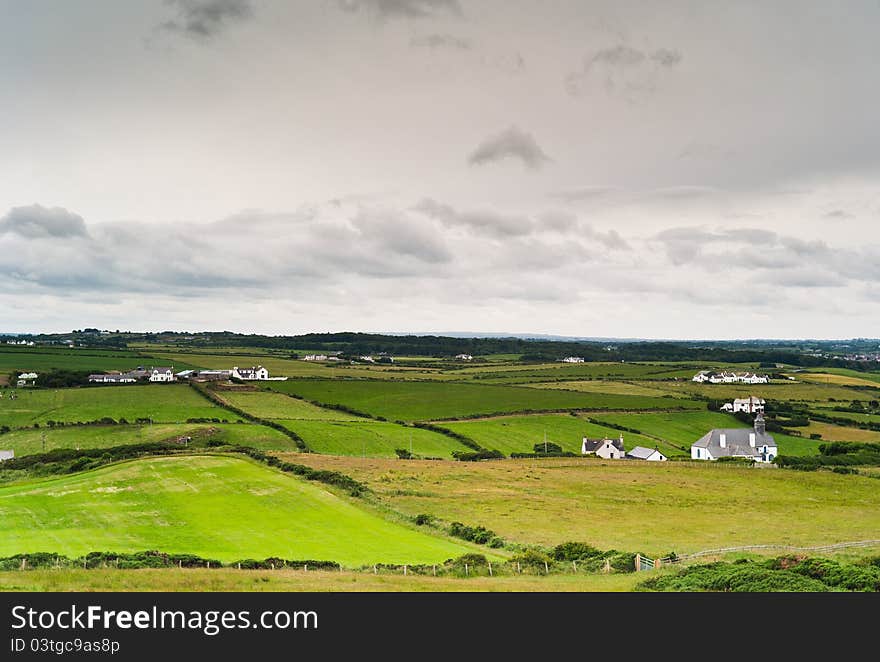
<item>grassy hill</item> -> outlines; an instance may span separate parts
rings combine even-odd
[[[428,513],[446,519],[486,526],[508,540],[552,546],[570,540],[586,541],[601,548],[640,551],[649,554],[684,553],[742,545],[770,544],[815,545],[876,538],[880,525],[880,495],[876,477],[726,466],[716,463],[678,462],[657,463],[572,459],[512,460],[470,463],[384,460],[303,455],[299,461],[314,467],[341,471],[369,485],[383,502],[406,514]]]
[[[138,460],[75,475],[0,487],[0,519],[3,523],[3,534],[0,538],[0,557],[23,552],[55,552],[71,556],[102,550],[130,552],[148,549],[195,554],[228,562],[245,558],[281,557],[291,559],[333,560],[351,566],[378,562],[401,563],[435,563],[471,551],[468,547],[386,520],[313,484],[239,458],[220,456],[186,456]]]

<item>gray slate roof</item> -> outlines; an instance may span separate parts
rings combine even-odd
[[[659,451],[655,449],[651,449],[639,446],[637,446],[632,449],[626,453],[626,456],[636,459],[647,459],[656,452],[659,453]]]
[[[625,450],[623,442],[619,438],[615,439],[591,439],[585,438],[584,441],[583,448],[588,452],[594,452],[599,448],[603,446],[606,441],[610,441],[613,445],[621,451]]]
[[[714,429],[692,444],[693,447],[710,449],[713,457],[725,456],[755,456],[758,452],[758,448],[764,445],[772,447],[778,447],[772,435],[755,433],[754,428],[738,428],[734,429]],[[720,444],[720,434],[726,434],[726,447],[722,448]],[[751,432],[756,434],[756,443],[754,448],[749,442]]]

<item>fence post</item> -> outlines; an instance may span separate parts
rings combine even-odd
[[[465,568],[466,576],[469,576],[469,568],[467,563],[465,563]]]
[[[27,563],[26,557],[24,557],[21,559],[20,570],[22,570],[22,571],[26,569]]]
[[[374,572],[374,574],[377,574],[377,565],[374,564],[373,568]]]
[[[407,566],[405,563],[403,567],[404,572],[404,576],[407,576]]]
[[[433,576],[437,577],[436,576],[436,564],[432,566]]]
[[[637,552],[635,561],[636,571],[641,571],[641,555]]]
[[[548,564],[545,560],[544,564],[545,566],[545,574],[549,574],[549,569]]]
[[[488,569],[490,577],[493,576],[492,566],[491,562],[488,562]]]
[[[654,569],[658,569],[661,567],[662,563],[661,559],[657,558],[659,559],[655,559],[654,564]]]
[[[604,562],[603,572],[606,574],[610,573],[611,567],[610,563],[610,559],[605,558],[605,564]]]
[[[237,569],[240,570],[241,568],[241,564],[239,561],[237,564]]]
[[[517,561],[517,572],[521,574],[521,566],[519,561]]]
[[[576,573],[577,573],[577,568],[576,561],[572,560],[573,571]]]
[[[307,572],[308,570],[308,565],[306,564],[304,564],[303,568],[304,572]]]

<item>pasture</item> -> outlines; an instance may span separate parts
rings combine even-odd
[[[291,380],[269,384],[269,388],[279,392],[296,394],[307,399],[323,403],[346,405],[354,409],[392,420],[414,421],[425,420],[438,420],[487,414],[514,412],[527,410],[538,411],[572,409],[599,410],[638,409],[695,409],[705,406],[701,403],[687,400],[595,393],[581,393],[544,389],[442,382],[402,382],[359,380]]]
[[[683,455],[683,451],[666,443],[644,436],[616,430],[589,422],[583,418],[564,414],[547,414],[549,415],[507,416],[448,423],[441,426],[472,438],[485,448],[499,450],[504,454],[533,452],[535,444],[543,444],[545,432],[547,441],[560,445],[564,451],[581,454],[582,437],[597,438],[607,437],[615,439],[622,433],[627,451],[637,445],[652,448],[656,446],[667,456]]]
[[[654,387],[677,397],[699,397],[718,400],[730,401],[735,398],[744,398],[750,395],[768,400],[806,402],[804,403],[850,402],[854,400],[866,401],[879,398],[880,393],[832,384],[782,381],[774,381],[767,384],[748,385],[744,384],[701,384],[688,381],[639,381],[635,383],[649,388]]]
[[[66,422],[85,422],[108,417],[118,421],[121,417],[132,423],[138,418],[151,418],[154,423],[182,423],[191,418],[218,418],[233,421],[238,418],[229,412],[216,406],[185,384],[151,384],[147,385],[118,385],[57,389],[18,389],[14,400],[6,394],[0,400],[0,424],[14,428],[46,423],[50,420]]]
[[[636,429],[646,435],[659,438],[686,449],[689,456],[691,444],[696,441],[713,428],[747,428],[748,426],[729,414],[719,412],[702,411],[698,412],[666,413],[622,413],[596,414],[592,417],[598,420]],[[778,444],[780,455],[812,455],[818,453],[819,441],[773,432],[772,435]]]
[[[303,455],[301,461],[314,467],[341,471],[369,485],[382,501],[394,509],[410,515],[428,513],[446,520],[483,525],[511,541],[549,546],[572,540],[586,541],[600,548],[639,551],[654,556],[675,550],[678,554],[742,545],[769,544],[816,545],[876,538],[880,525],[880,495],[875,478],[826,472],[803,472],[770,468],[748,468],[686,461],[658,463],[551,458],[472,463],[386,460]]]
[[[340,455],[379,457],[396,457],[395,449],[411,450],[416,456],[451,459],[453,451],[471,451],[454,439],[435,432],[393,423],[359,419],[354,421],[302,420],[275,420],[280,424],[300,435],[313,452]]]
[[[56,349],[42,347],[20,348],[0,346],[0,372],[6,373],[14,371],[42,372],[57,369],[76,371],[85,371],[128,370],[139,366],[162,365],[156,358],[136,352],[117,351],[75,348],[60,348]],[[181,370],[191,366],[175,362],[175,369],[179,365]]]
[[[204,424],[98,425],[15,430],[0,437],[0,448],[13,449],[17,457],[59,449],[91,449],[172,440],[184,435],[202,439],[210,439],[233,445],[241,445],[267,450],[283,450],[296,453],[297,447],[291,439],[277,430],[265,426],[248,423],[238,424]]]
[[[322,408],[305,401],[280,393],[271,391],[215,390],[214,393],[226,402],[257,417],[267,419],[345,421],[360,421],[369,420],[338,410]]]
[[[73,475],[0,487],[0,517],[5,529],[0,541],[0,557],[27,552],[55,552],[69,556],[104,550],[126,552],[154,549],[170,552],[189,553],[226,562],[247,558],[269,558],[333,560],[348,566],[376,563],[437,563],[472,550],[470,546],[439,537],[385,519],[314,484],[237,457],[219,456],[185,456],[137,460]]]

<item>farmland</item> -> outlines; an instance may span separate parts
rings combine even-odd
[[[106,417],[134,421],[139,418],[151,418],[153,422],[170,423],[184,422],[190,418],[225,418],[235,420],[234,416],[205,399],[185,384],[153,384],[43,390],[18,389],[18,398],[3,397],[0,401],[0,422],[11,427],[23,427],[37,423],[44,424],[50,420],[66,422],[91,421]]]
[[[52,349],[42,348],[13,348],[0,347],[0,372],[5,373],[12,371],[34,371],[39,372],[56,369],[79,371],[129,370],[138,366],[160,365],[159,359],[150,356],[132,352],[67,348]],[[191,366],[178,361],[175,366],[180,365],[181,370]]]
[[[308,465],[345,472],[368,484],[383,502],[406,514],[429,513],[445,519],[483,524],[506,539],[549,546],[568,540],[584,540],[604,549],[640,550],[647,554],[683,553],[741,545],[770,544],[809,545],[876,538],[880,525],[880,495],[875,478],[839,475],[828,472],[796,472],[774,469],[755,469],[694,462],[647,463],[574,459],[512,460],[486,463],[447,463],[311,456],[300,456]]]
[[[0,540],[0,557],[22,552],[47,551],[76,556],[94,550],[129,552],[150,549],[194,554],[227,562],[245,558],[276,558],[333,560],[349,566],[380,562],[437,563],[470,550],[464,545],[431,535],[385,519],[305,481],[237,458],[214,455],[138,460],[71,476],[0,487],[0,518],[4,523],[4,534]]]
[[[575,409],[661,409],[674,408],[693,409],[704,407],[702,403],[687,400],[595,393],[579,393],[564,391],[529,389],[518,387],[439,382],[377,382],[366,380],[294,380],[272,384],[270,388],[280,392],[293,393],[309,400],[331,404],[343,404],[354,409],[392,420],[416,421],[421,420],[436,420],[506,412]]]
[[[310,403],[281,393],[264,391],[245,391],[226,390],[216,392],[224,401],[257,417],[268,419],[299,420],[352,421],[362,421],[366,419],[338,410],[321,408]]]
[[[507,416],[450,423],[444,423],[443,427],[447,428],[473,439],[486,448],[499,450],[503,453],[532,453],[535,445],[543,443],[546,434],[547,441],[560,445],[564,451],[581,454],[582,437],[601,438],[608,436],[615,438],[620,433],[616,430],[589,422],[582,417],[575,417],[563,414],[526,416]],[[659,440],[640,435],[624,432],[625,444],[628,449],[638,445],[651,448],[658,447],[666,456],[684,455],[681,449]]]
[[[16,457],[63,448],[82,449],[100,448],[162,441],[185,436],[201,437],[233,445],[241,445],[268,450],[297,451],[296,447],[292,440],[281,432],[265,426],[252,424],[185,424],[101,425],[16,430],[2,436],[1,447],[15,451]]]
[[[300,435],[312,451],[325,454],[379,457],[396,457],[395,449],[410,450],[416,456],[451,459],[453,451],[468,451],[469,449],[453,439],[438,433],[388,422],[364,420],[358,421],[324,421],[280,420],[279,423]]]

